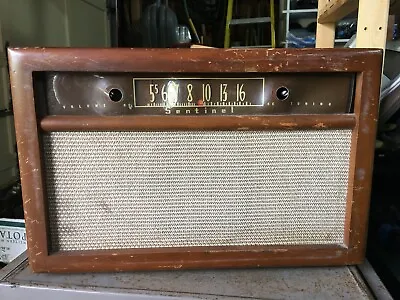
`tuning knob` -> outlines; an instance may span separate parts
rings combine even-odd
[[[288,88],[283,86],[284,87],[279,87],[276,92],[276,95],[277,99],[281,100],[282,101],[286,100],[289,96],[289,90]]]

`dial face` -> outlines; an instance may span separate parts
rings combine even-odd
[[[192,78],[162,78],[158,79],[133,79],[134,95],[134,107],[140,112],[146,114],[157,111],[158,113],[175,114],[181,110],[193,111],[195,114],[206,113],[207,109],[225,111],[235,109],[239,111],[245,108],[256,107],[263,107],[265,98],[264,94],[265,80],[264,78]]]
[[[232,115],[304,114],[334,114],[350,112],[355,75],[350,73],[292,74],[254,74],[254,76],[231,76],[217,77],[213,74],[208,76],[156,76],[146,77],[135,74],[103,74],[56,72],[46,74],[44,82],[45,88],[44,97],[39,97],[47,109],[46,114],[55,115]]]

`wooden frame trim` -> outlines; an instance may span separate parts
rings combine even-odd
[[[143,131],[164,130],[256,130],[279,129],[298,129],[302,128],[319,129],[353,128],[356,123],[356,117],[352,114],[342,114],[338,115],[291,115],[253,116],[197,116],[193,117],[183,116],[121,116],[117,117],[89,116],[52,116],[44,117],[40,122],[40,127],[45,131],[91,131],[114,130],[138,130]]]
[[[361,263],[364,255],[367,220],[377,115],[382,57],[382,50],[342,49],[306,49],[302,50],[286,49],[273,50],[259,49],[250,50],[194,49],[66,49],[38,49],[9,49],[11,80],[16,132],[27,234],[29,261],[34,271],[50,272],[114,271],[140,269],[164,269],[185,268],[265,266],[333,265]],[[231,122],[237,126],[262,129],[281,128],[290,129],[317,125],[318,118],[333,128],[353,128],[351,155],[354,159],[353,178],[349,178],[351,189],[351,200],[348,204],[351,218],[347,245],[330,246],[322,245],[317,246],[245,247],[226,247],[219,249],[182,248],[171,250],[159,249],[160,253],[153,249],[146,254],[134,249],[124,250],[82,251],[66,253],[60,252],[49,254],[48,250],[46,205],[39,145],[39,129],[50,130],[83,130],[82,119],[77,117],[48,116],[38,122],[35,112],[32,73],[38,71],[139,72],[235,73],[299,72],[353,72],[358,73],[353,115],[311,115],[307,121],[298,120],[297,126],[281,125],[282,121],[292,121],[301,116],[256,116],[234,117]],[[100,128],[99,121],[95,116],[90,122],[93,130]],[[129,117],[130,126],[143,128]],[[103,117],[111,124],[115,121],[114,117]],[[209,131],[217,125],[204,125]],[[179,121],[170,121],[180,128]],[[115,129],[124,128],[120,123]],[[262,124],[266,119],[270,120],[268,124]]]
[[[47,257],[45,262],[35,266],[35,271],[42,272],[50,271],[61,273],[83,270],[99,271],[99,263],[103,269],[112,271],[141,270],[185,269],[190,268],[203,269],[211,267],[206,262],[212,261],[212,268],[228,268],[234,266],[241,267],[280,266],[285,265],[298,266],[333,265],[341,264],[347,255],[347,250],[344,246],[321,245],[300,247],[292,246],[271,246],[265,247],[261,246],[225,247],[202,247],[135,249],[123,250],[103,250],[64,252],[58,252]]]
[[[15,68],[29,72],[41,71],[90,72],[118,72],[159,73],[181,72],[190,73],[233,73],[304,72],[360,72],[365,68],[371,58],[378,54],[378,49],[334,49],[253,49],[249,50],[229,49],[145,49],[139,48],[135,49],[121,48],[115,49],[107,48],[13,48],[8,50],[10,59]],[[135,54],[135,58],[130,57],[133,50]],[[303,56],[303,60],[298,59]]]
[[[351,155],[354,155],[354,168],[351,174],[355,177],[349,179],[353,186],[351,190],[353,194],[349,197],[352,203],[349,237],[349,246],[353,249],[349,254],[349,259],[362,261],[365,255],[368,224],[369,205],[370,197],[374,156],[375,146],[376,126],[378,119],[380,80],[370,80],[375,77],[380,78],[376,73],[380,72],[382,65],[378,62],[375,68],[364,71],[358,75],[356,82],[355,99],[354,111],[357,116],[358,120],[353,137]]]

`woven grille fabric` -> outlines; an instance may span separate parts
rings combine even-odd
[[[238,245],[284,245],[343,244],[347,186],[348,180],[351,130],[314,130],[280,131],[267,131],[134,132],[55,132],[43,135],[43,140],[51,245],[52,251],[69,250]]]

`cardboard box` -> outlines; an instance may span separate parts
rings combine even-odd
[[[26,238],[25,223],[23,219],[10,219],[0,218],[0,262],[8,263],[25,251],[27,247]]]

